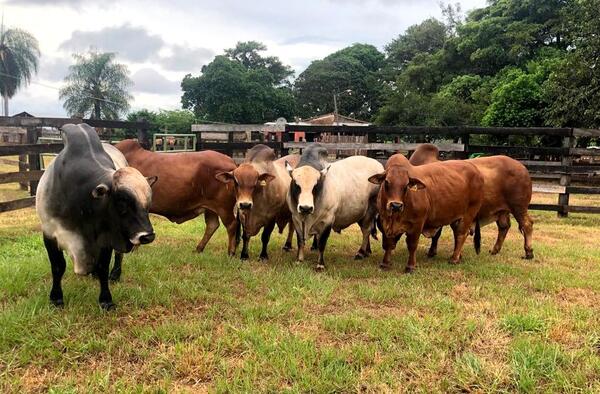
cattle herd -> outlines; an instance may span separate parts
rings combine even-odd
[[[317,271],[325,268],[324,253],[331,230],[339,233],[356,222],[362,231],[362,241],[354,259],[367,258],[371,253],[371,238],[378,239],[378,229],[381,234],[384,254],[380,267],[388,270],[392,251],[404,233],[409,254],[405,272],[412,272],[416,265],[415,253],[421,234],[433,239],[427,256],[435,256],[442,226],[450,225],[454,236],[454,249],[449,263],[459,264],[463,247],[469,235],[473,235],[476,253],[480,250],[480,227],[495,221],[498,227],[497,241],[490,251],[493,255],[499,252],[510,226],[510,215],[514,216],[524,237],[525,258],[533,258],[532,240],[533,222],[527,212],[533,186],[526,168],[519,162],[503,155],[467,160],[439,161],[439,152],[433,144],[421,144],[408,160],[402,153],[391,156],[384,167],[376,159],[356,155],[329,164],[326,148],[316,143],[303,150],[302,155],[289,155],[278,159],[272,149],[262,144],[249,149],[243,163],[237,166],[230,157],[213,151],[162,154],[144,150],[135,140],[125,140],[114,146],[101,143],[95,129],[85,124],[63,126],[62,133],[65,147],[47,168],[39,183],[36,206],[51,267],[53,282],[49,300],[56,306],[64,305],[61,282],[66,266],[63,250],[70,254],[77,275],[95,274],[100,282],[99,304],[105,309],[114,308],[108,279],[119,280],[123,255],[138,245],[153,242],[155,235],[148,215],[153,212],[179,224],[203,214],[207,227],[195,250],[202,252],[222,221],[228,232],[228,255],[233,256],[242,240],[241,259],[249,259],[248,246],[250,238],[262,231],[260,260],[268,260],[268,242],[276,225],[281,233],[288,227],[284,250],[291,250],[293,235],[297,237],[297,261],[303,262],[305,241],[313,239],[312,249],[318,249]],[[115,255],[113,270],[108,273],[113,250]]]

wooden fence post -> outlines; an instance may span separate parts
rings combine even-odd
[[[571,168],[573,161],[570,151],[571,148],[574,147],[575,139],[571,129],[571,135],[563,138],[563,142],[562,146],[567,151],[562,153],[561,160],[561,164],[567,168],[567,173],[560,176],[559,185],[567,187],[571,184]],[[566,189],[564,193],[559,194],[558,201],[558,205],[560,205],[558,212],[558,217],[568,217],[569,194]]]
[[[28,163],[29,171],[36,171],[41,169],[40,160],[40,154],[28,154]],[[36,144],[39,136],[39,129],[30,126],[27,130],[27,144]],[[36,194],[37,188],[39,181],[30,181],[29,183],[30,195],[33,196]]]
[[[461,136],[461,140],[464,146],[463,149],[462,157],[456,157],[459,159],[468,159],[470,154],[469,144],[470,138],[470,134],[465,134]],[[455,154],[460,155],[460,152],[455,152]]]
[[[19,172],[23,172],[27,171],[27,155],[19,155],[18,158],[18,164]],[[19,183],[21,191],[22,190],[28,190],[29,186],[27,182],[21,182]]]
[[[148,128],[148,124],[146,120],[146,119],[141,118],[143,119],[137,119],[138,122],[142,122],[144,123],[143,127],[138,129],[137,137],[140,144],[144,149],[150,149],[149,132]]]

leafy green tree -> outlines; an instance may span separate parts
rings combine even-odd
[[[546,100],[549,104],[545,114],[549,125],[561,127],[566,126],[596,128],[600,126],[600,0],[579,0],[571,4],[565,13],[565,23],[568,32],[566,37],[570,43],[569,49],[564,58],[551,75],[544,87]]]
[[[4,116],[9,116],[8,102],[15,95],[19,88],[29,83],[33,75],[37,73],[40,54],[38,42],[31,34],[23,30],[14,28],[5,30],[3,23],[0,32],[0,94],[2,95],[4,107]]]
[[[301,116],[308,117],[334,111],[333,95],[348,91],[348,93],[339,96],[338,109],[340,113],[364,119],[370,119],[380,106],[380,97],[382,85],[378,72],[383,65],[384,55],[371,45],[363,44],[354,44],[319,60],[313,61],[305,71],[300,74],[295,82],[294,88],[299,110]]]
[[[80,54],[74,54],[76,63],[69,67],[69,73],[65,79],[66,86],[59,91],[60,99],[64,101],[63,106],[70,115],[81,115],[95,119],[117,119],[129,109],[129,101],[133,99],[128,90],[132,83],[126,66],[115,62],[116,53],[104,53],[90,52],[86,55]]]
[[[251,42],[239,43],[235,48],[227,50],[225,55],[216,56],[213,61],[202,68],[202,74],[197,77],[187,74],[181,84],[183,92],[182,101],[183,108],[192,110],[199,119],[206,120],[236,123],[262,123],[282,117],[291,118],[295,111],[295,103],[288,79],[292,74],[290,68],[283,65],[276,57],[262,57],[260,52],[266,49],[262,44]]]
[[[147,109],[142,109],[137,111],[129,113],[127,116],[127,121],[136,121],[143,119],[150,123],[150,127],[149,132],[152,134],[159,133],[190,133],[192,124],[196,123],[196,118],[193,112],[186,110],[161,110],[157,112],[151,111]]]

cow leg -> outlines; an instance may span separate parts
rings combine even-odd
[[[324,231],[320,234],[318,242],[319,255],[318,260],[316,267],[316,271],[321,271],[325,269],[324,258],[324,252],[326,245],[328,239],[331,231],[331,227],[329,225],[328,227],[324,229]]]
[[[109,276],[109,279],[114,282],[115,282],[119,281],[121,276],[122,270],[122,266],[123,254],[115,251],[114,256],[114,264]]]
[[[240,256],[241,260],[245,260],[249,259],[248,247],[249,243],[250,237],[245,230],[243,231],[242,240],[243,244],[242,245],[241,255]]]
[[[533,225],[533,221],[526,211],[525,213],[521,214],[515,215],[515,217],[519,225],[519,228],[522,233],[524,237],[524,241],[525,259],[533,259],[534,255],[532,245]]]
[[[496,242],[493,248],[490,252],[493,255],[497,254],[501,250],[504,241],[509,230],[511,226],[510,219],[510,214],[507,212],[502,212],[498,217],[496,222],[498,229],[498,233]]]
[[[275,226],[275,221],[273,221],[265,226],[261,235],[262,247],[260,258],[261,260],[266,261],[268,260],[268,245],[270,238],[272,232]]]
[[[236,255],[235,254],[239,240],[241,229],[241,223],[234,217],[232,212],[226,212],[222,211],[217,213],[227,230],[228,238],[228,256],[232,257]]]
[[[397,243],[400,239],[401,235],[394,237],[388,237],[384,234],[382,234],[382,245],[385,251],[382,262],[380,264],[380,269],[387,270],[391,268],[391,263],[390,261],[392,252],[395,248]]]
[[[463,247],[470,230],[471,221],[467,222],[470,224],[466,225],[467,221],[462,219],[451,225],[454,235],[454,241],[455,241],[453,254],[449,262],[452,264],[459,264],[460,262]]]
[[[217,214],[209,210],[206,210],[204,215],[205,225],[205,231],[203,236],[196,248],[197,253],[202,253],[206,246],[219,226],[219,218]]]
[[[115,309],[115,305],[112,301],[112,296],[109,289],[109,283],[108,279],[110,262],[112,254],[112,249],[108,248],[103,248],[105,249],[101,249],[97,262],[97,271],[100,287],[99,303],[102,309],[107,310]]]
[[[408,249],[409,255],[407,265],[405,269],[405,273],[412,273],[416,266],[416,252],[419,240],[420,233],[411,234],[407,232],[406,239],[406,244]]]
[[[311,251],[314,251],[319,249],[319,247],[318,238],[316,234],[313,238],[313,241],[311,247]]]
[[[285,251],[291,251],[292,249],[292,244],[294,229],[293,221],[291,219],[288,224],[288,233],[286,241],[283,247],[284,252]]]
[[[442,231],[442,227],[440,227],[438,231],[436,233],[432,238],[431,240],[431,244],[427,254],[427,257],[432,258],[436,256],[437,254],[437,249],[439,238],[441,237]]]
[[[372,220],[370,220],[368,224],[363,223],[361,227],[363,238],[361,246],[355,256],[355,260],[359,260],[367,257],[371,254],[370,248],[370,244],[369,239],[371,235],[371,230]]]
[[[299,263],[304,261],[304,247],[305,243],[303,234],[301,234],[300,230],[296,229],[297,245],[298,250],[297,251],[297,262],[300,262]]]
[[[45,235],[43,238],[51,266],[53,283],[49,298],[52,304],[58,307],[64,307],[63,294],[61,285],[61,281],[66,268],[66,264],[63,253],[59,248],[56,240],[48,238]]]

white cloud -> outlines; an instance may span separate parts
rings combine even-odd
[[[132,75],[132,79],[134,83],[133,92],[143,93],[166,94],[172,94],[180,92],[180,82],[176,81],[172,81],[168,79],[154,69],[152,68],[142,68]]]

